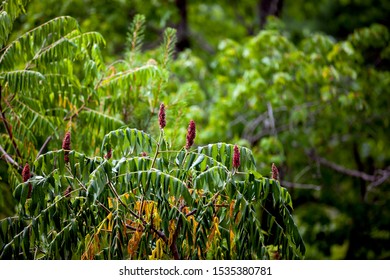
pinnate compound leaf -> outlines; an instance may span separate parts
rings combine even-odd
[[[148,134],[140,130],[127,128],[123,128],[112,131],[105,135],[103,141],[101,149],[102,156],[106,153],[111,149],[112,149],[113,158],[127,157],[131,155],[135,156],[139,155],[144,152],[148,154],[152,152],[154,146],[155,140]]]
[[[221,164],[227,168],[228,170],[232,170],[233,164],[233,153],[234,145],[230,144],[222,143],[211,144],[204,146],[198,147],[198,153],[204,154],[209,158],[201,163],[202,168],[214,166]],[[245,171],[252,170],[256,170],[256,164],[252,152],[247,148],[243,147],[239,147],[240,155],[240,165],[239,170]]]

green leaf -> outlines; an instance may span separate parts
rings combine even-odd
[[[30,31],[24,34],[15,40],[8,46],[6,48],[0,57],[0,70],[9,70],[19,63],[27,62],[33,58],[45,47],[56,41],[75,30],[79,30],[79,25],[75,19],[67,16],[58,17],[45,23]],[[50,38],[47,34],[51,34]]]
[[[195,161],[191,164],[190,169],[197,167],[200,163],[201,164],[205,157],[202,153],[201,155],[199,155]]]
[[[22,248],[24,253],[26,257],[29,257],[30,255],[30,251],[29,253],[30,247],[30,240],[29,227],[25,227],[23,231],[23,237]]]
[[[88,203],[93,204],[106,187],[108,182],[107,179],[106,169],[110,167],[110,163],[107,161],[105,161],[97,167],[91,174],[90,176],[90,180],[87,184],[87,195]]]
[[[202,168],[204,168],[208,165],[209,167],[219,165],[219,164],[225,166],[228,170],[232,170],[233,153],[234,145],[230,144],[222,143],[217,143],[215,144],[210,144],[206,146],[198,147],[198,153],[204,154],[204,155],[208,156],[208,159],[202,162]],[[240,155],[240,165],[239,170],[246,171],[256,169],[256,164],[252,152],[247,148],[243,147],[239,147]]]
[[[225,168],[219,166],[215,166],[199,174],[194,181],[194,185],[195,189],[200,189],[213,193],[220,191],[226,186],[226,182],[228,175],[228,174]]]
[[[151,153],[154,147],[155,140],[148,134],[140,130],[127,128],[122,129],[114,130],[105,135],[102,143],[101,152],[102,156],[110,149],[112,149],[112,154],[114,158],[126,157],[132,155],[136,156],[142,153],[142,152]]]
[[[7,41],[8,37],[11,32],[13,24],[11,19],[6,11],[0,11],[0,49]]]
[[[24,70],[19,70],[15,71],[9,71],[4,74],[0,73],[0,80],[2,85],[8,84],[12,92],[28,93],[29,90],[34,90],[37,88],[42,88],[45,84],[45,77],[40,73],[36,71]]]

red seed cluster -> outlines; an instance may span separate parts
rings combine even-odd
[[[67,132],[66,133],[62,143],[62,148],[64,151],[64,159],[67,164],[69,161],[69,152],[71,148],[71,135],[69,131]]]
[[[147,157],[149,155],[147,153],[143,151],[143,153],[142,151],[140,155],[143,157]]]
[[[22,171],[22,174],[23,182],[27,182],[31,177],[31,175],[30,168],[28,163],[26,163]],[[32,187],[31,183],[28,184],[29,188],[27,199],[28,198],[32,197],[31,196],[32,191]]]
[[[196,136],[196,126],[194,121],[192,119],[189,124],[186,139],[186,145],[185,147],[187,150],[190,149],[194,142],[194,140]]]
[[[64,196],[66,197],[69,197],[72,190],[72,186],[71,188],[70,184],[64,192]]]
[[[108,160],[109,159],[112,157],[112,149],[110,148],[106,155],[103,157]]]
[[[272,165],[272,179],[278,180],[279,176],[279,172],[275,164],[273,162]]]
[[[27,182],[30,178],[31,177],[30,168],[28,163],[26,163],[22,171],[23,182]]]
[[[166,120],[165,109],[165,105],[162,103],[161,102],[159,113],[159,121],[160,129],[163,129],[166,125]]]
[[[237,145],[235,145],[233,151],[233,167],[237,169],[240,165],[240,151]]]

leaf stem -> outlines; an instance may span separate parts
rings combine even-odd
[[[151,168],[154,168],[154,165],[156,161],[157,157],[159,153],[160,146],[163,140],[164,129],[160,129],[160,134],[159,139],[157,143],[156,151],[151,165]]]

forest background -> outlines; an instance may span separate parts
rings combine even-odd
[[[162,40],[164,30],[168,27],[177,29],[177,43],[164,98],[168,111],[168,122],[175,123],[165,131],[179,145],[184,145],[187,124],[192,118],[197,123],[197,145],[222,141],[239,144],[252,149],[260,173],[268,176],[272,162],[279,167],[281,185],[288,188],[294,203],[294,217],[306,245],[306,259],[390,259],[390,139],[389,135],[390,117],[390,39],[389,26],[390,2],[383,0],[341,0],[291,1],[287,0],[201,1],[172,0],[160,1],[102,1],[75,0],[71,1],[42,0],[29,2],[25,12],[14,23],[12,37],[16,38],[21,34],[57,16],[69,15],[77,19],[83,32],[98,31],[106,41],[102,52],[104,62],[113,75],[118,71],[114,62],[127,57],[126,40],[131,22],[137,14],[145,15],[146,28],[143,37],[142,54],[136,58],[152,65],[157,63],[157,48]],[[129,97],[128,103],[111,115],[108,126],[114,130],[125,124],[149,132],[156,131],[157,107],[149,98],[152,93],[144,92],[144,98]],[[3,155],[0,165],[0,218],[13,215],[15,206],[8,182],[12,180],[8,164]],[[74,136],[72,145],[92,154],[104,133],[90,133],[88,127]],[[33,129],[36,152],[28,155],[33,159],[48,137]],[[63,134],[53,131],[53,136],[46,149],[54,149],[61,145]],[[7,142],[7,130],[2,125],[0,129],[2,146],[12,149],[12,144]],[[88,116],[79,120],[88,124],[103,122],[108,119]],[[99,127],[91,125],[91,131],[99,131]],[[64,122],[62,130],[69,124]]]

